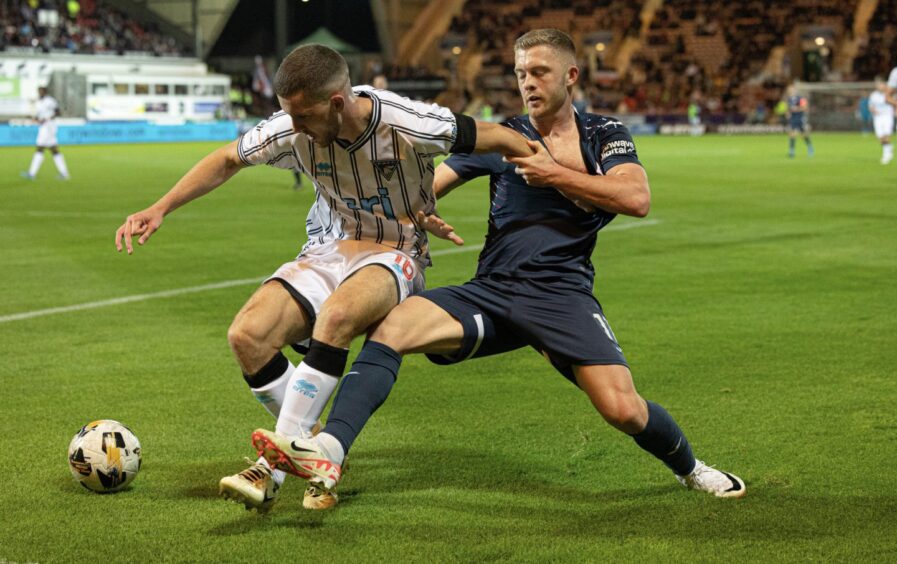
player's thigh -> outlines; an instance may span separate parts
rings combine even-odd
[[[877,136],[881,139],[890,136],[894,128],[894,119],[883,116],[877,116],[874,121],[874,128]]]
[[[343,281],[325,301],[318,316],[315,331],[316,338],[322,333],[330,333],[337,331],[351,338],[364,332],[374,323],[385,317],[388,312],[398,304],[400,298],[395,277],[391,271],[379,264],[371,264],[362,268]]]
[[[368,336],[371,340],[385,344],[401,354],[423,353],[443,355],[451,354],[461,349],[465,334],[462,323],[435,303],[425,298],[412,296],[389,312],[385,319],[378,323]]]
[[[252,340],[266,343],[276,348],[281,348],[285,345],[300,342],[311,335],[312,323],[309,315],[279,280],[269,280],[257,289],[237,314],[231,326],[231,332],[247,336]]]
[[[493,280],[475,279],[462,285],[442,287],[426,291],[420,295],[421,300],[432,303],[435,308],[431,317],[420,317],[427,326],[420,329],[427,335],[427,347],[415,347],[414,351],[428,353],[429,360],[441,365],[458,363],[472,358],[480,358],[504,353],[524,347],[527,343],[516,330],[508,316],[508,312],[513,308],[514,299],[513,286]],[[415,337],[407,331],[409,337]]]
[[[38,130],[38,134],[36,144],[37,146],[46,148],[55,147],[57,144],[57,131],[56,124],[47,123],[40,126]]]

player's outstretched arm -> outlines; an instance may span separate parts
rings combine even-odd
[[[640,165],[632,163],[624,163],[613,167],[604,175],[591,175],[566,168],[557,163],[540,143],[530,141],[529,146],[537,152],[528,158],[511,157],[506,160],[515,165],[517,174],[521,175],[529,185],[536,186],[554,187],[568,198],[581,207],[583,203],[615,213],[639,217],[646,216],[650,208],[650,192],[647,175]]]
[[[532,155],[533,151],[529,146],[525,137],[510,128],[494,123],[476,121],[476,141],[473,153],[499,153],[506,156],[515,156],[520,157]]]
[[[174,187],[153,205],[141,211],[129,215],[115,233],[115,247],[120,253],[124,246],[129,254],[133,253],[132,237],[139,236],[138,244],[142,246],[161,225],[164,217],[169,213],[189,202],[213,190],[225,182],[244,166],[237,153],[237,140],[216,150],[202,159],[176,183]]]

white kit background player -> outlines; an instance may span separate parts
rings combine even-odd
[[[365,86],[351,88],[347,63],[336,51],[318,44],[298,47],[282,61],[273,84],[282,109],[238,139],[206,156],[154,205],[128,217],[115,234],[116,249],[133,251],[132,237],[139,235],[141,245],[159,228],[166,214],[216,188],[246,166],[264,164],[286,169],[298,168],[313,181],[317,197],[306,218],[308,240],[297,258],[283,265],[254,293],[235,318],[228,332],[229,344],[254,395],[277,420],[276,431],[286,436],[308,436],[344,372],[350,341],[384,317],[395,305],[424,287],[423,269],[429,264],[428,244],[420,218],[435,209],[433,156],[454,152],[492,152],[524,156],[532,153],[522,136],[497,124],[482,123],[439,106],[412,101],[390,92]],[[220,493],[261,511],[269,509],[285,476],[260,459],[241,473],[221,479]],[[336,503],[333,493],[308,490],[303,505],[319,509]],[[303,361],[295,368],[280,349],[311,339]]]
[[[69,174],[64,157],[58,148],[57,133],[58,126],[56,118],[59,114],[59,109],[57,101],[49,95],[46,87],[40,86],[38,90],[38,100],[36,104],[36,118],[40,125],[39,126],[35,152],[28,171],[21,173],[23,177],[30,179],[35,178],[44,160],[44,152],[47,148],[51,151],[58,173],[58,179],[69,180]]]
[[[875,133],[882,146],[881,164],[886,165],[893,159],[893,146],[891,142],[891,136],[894,131],[895,108],[893,104],[894,100],[889,95],[888,85],[878,76],[875,81],[876,89],[869,97],[869,109],[873,116],[873,122]]]

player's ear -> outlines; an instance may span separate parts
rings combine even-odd
[[[575,65],[571,65],[568,69],[567,73],[566,84],[569,87],[576,83],[578,79],[580,73],[580,69]]]
[[[345,106],[345,99],[342,94],[338,93],[332,95],[330,99],[331,103],[336,111],[341,112]]]

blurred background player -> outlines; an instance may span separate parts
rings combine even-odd
[[[789,148],[788,157],[793,159],[795,155],[796,135],[801,132],[806,144],[808,155],[812,157],[814,153],[813,146],[809,134],[809,126],[807,121],[808,99],[799,93],[796,86],[792,84],[788,87],[787,92],[788,120]]]
[[[690,135],[694,136],[698,136],[702,134],[703,130],[701,126],[701,118],[700,95],[695,92],[691,97],[690,101],[687,107],[687,115],[690,128]]]
[[[893,158],[893,147],[891,143],[891,136],[894,130],[894,123],[895,107],[892,99],[888,93],[888,86],[881,76],[875,78],[876,90],[869,95],[869,109],[873,116],[874,131],[882,146],[881,165],[887,165]]]
[[[69,180],[69,172],[64,157],[58,148],[57,133],[57,123],[55,118],[59,115],[58,103],[53,97],[49,95],[46,87],[42,86],[38,88],[38,100],[36,106],[36,120],[40,123],[36,144],[36,150],[34,154],[28,172],[22,172],[23,178],[34,179],[44,161],[44,151],[49,148],[58,172],[57,178],[61,180]]]

